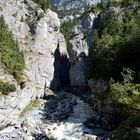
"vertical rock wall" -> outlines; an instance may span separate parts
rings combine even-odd
[[[71,63],[70,76],[70,80],[71,86],[73,86],[86,87],[88,84],[86,76],[86,69],[88,66],[88,57],[91,50],[92,45],[93,31],[94,30],[93,28],[94,22],[96,18],[96,16],[94,13],[90,12],[91,13],[88,13],[84,16],[83,16],[81,20],[81,24],[79,25],[74,26],[72,30],[71,36],[68,45],[68,50],[70,57]]]
[[[44,93],[44,87],[49,88],[54,78],[56,68],[55,67],[55,61],[57,61],[55,57],[55,52],[58,48],[61,56],[65,56],[66,59],[68,59],[66,44],[63,35],[59,32],[60,24],[57,14],[48,9],[46,12],[42,10],[35,4],[29,0],[2,0],[0,3],[0,15],[3,15],[6,23],[9,29],[13,34],[15,39],[19,43],[20,50],[24,52],[25,65],[24,76],[26,84],[24,89],[20,89],[12,75],[6,74],[3,75],[4,72],[2,67],[0,67],[0,76],[0,80],[7,79],[10,81],[14,82],[17,88],[16,92],[11,93],[7,96],[0,96],[0,127],[1,129],[12,123],[14,123],[18,117],[19,114],[26,105],[32,100],[38,98],[43,97]],[[61,47],[57,48],[58,44]],[[65,79],[62,80],[65,81]]]

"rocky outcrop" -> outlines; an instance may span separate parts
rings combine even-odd
[[[66,49],[66,45],[64,48],[64,45],[63,47],[64,37],[63,40],[59,39],[59,44],[58,42],[57,48],[54,53],[55,60],[54,61],[54,74],[53,79],[50,86],[52,90],[59,91],[57,90],[62,90],[62,89],[66,90],[69,85],[69,74],[70,64],[68,54]]]
[[[92,52],[93,47],[93,40],[94,36],[93,38],[94,27],[99,13],[96,13],[93,11],[94,12],[90,11],[84,14],[83,15],[81,19],[82,30],[85,35],[86,35],[86,40],[88,45],[89,51],[89,55],[91,50]]]
[[[102,128],[106,130],[111,130],[115,129],[119,125],[122,120],[122,114],[123,114],[121,109],[117,108],[117,106],[109,99],[106,97],[105,99],[105,95],[101,94],[102,93],[106,94],[105,93],[109,87],[109,83],[107,81],[103,80],[90,80],[89,79],[88,84],[92,92],[93,95],[94,93],[94,98],[88,97],[89,99],[88,103],[89,102],[90,102],[94,109],[97,110],[100,116],[100,117],[99,121]]]
[[[8,78],[8,80],[14,82],[17,88],[16,92],[11,93],[7,96],[1,96],[0,99],[1,100],[0,107],[0,129],[2,129],[10,124],[14,124],[19,114],[26,105],[33,99],[43,97],[44,93],[44,88],[49,88],[54,77],[55,73],[55,69],[54,64],[56,60],[55,53],[56,49],[59,49],[60,56],[64,56],[68,59],[67,49],[63,35],[59,32],[60,24],[57,14],[48,9],[46,12],[42,10],[35,4],[29,0],[21,0],[17,1],[9,0],[2,0],[0,3],[0,15],[3,15],[6,23],[8,26],[9,30],[11,30],[20,47],[20,50],[24,52],[25,64],[24,76],[26,84],[24,89],[20,89],[12,75],[6,74],[3,75],[3,70],[1,66],[0,71],[0,76],[1,80],[5,79],[6,82]]]
[[[86,84],[85,76],[84,73],[86,66],[86,58],[88,55],[88,48],[85,36],[84,35],[81,30],[82,29],[81,26],[74,26],[72,32],[71,38],[70,41],[69,39],[68,50],[70,57],[71,62],[70,77],[71,86],[82,86]]]
[[[87,86],[87,79],[85,75],[86,69],[88,64],[87,59],[89,54],[89,50],[90,52],[91,50],[93,34],[93,28],[94,22],[96,18],[96,16],[95,14],[91,12],[92,13],[87,13],[87,15],[82,17],[80,26],[79,24],[73,27],[70,39],[68,43],[68,50],[70,57],[71,62],[70,77],[71,86]]]

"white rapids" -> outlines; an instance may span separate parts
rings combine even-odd
[[[68,119],[63,121],[64,122],[58,122],[47,124],[45,131],[48,137],[57,140],[82,140],[83,138],[83,132],[91,133],[91,130],[85,127],[83,123],[90,117],[94,115],[98,115],[93,110],[88,104],[81,100],[77,97],[74,96],[74,99],[75,97],[77,101],[77,105],[75,105],[73,109],[73,113]]]
[[[45,109],[47,108],[46,103],[50,101],[51,100],[42,100],[42,104],[41,107],[35,108],[31,111],[29,112],[15,124],[12,125],[7,128],[3,129],[5,130],[0,131],[0,140],[50,140],[90,140],[88,139],[96,140],[97,136],[96,137],[97,132],[103,131],[103,129],[99,128],[94,128],[90,129],[84,125],[84,122],[91,117],[94,116],[98,118],[99,117],[97,113],[92,108],[89,104],[85,102],[78,97],[68,93],[66,98],[65,97],[61,100],[65,100],[67,98],[70,99],[70,98],[76,100],[77,104],[76,103],[73,107],[73,111],[69,114],[70,116],[66,119],[64,119],[60,121],[57,120],[51,121],[48,119],[43,117],[46,117],[44,110]],[[52,105],[56,103],[50,102],[52,103]],[[58,100],[58,102],[62,102],[60,101]],[[61,115],[60,113],[60,117],[61,119]],[[65,106],[60,106],[63,107]]]

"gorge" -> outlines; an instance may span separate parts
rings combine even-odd
[[[42,8],[38,1],[34,0],[0,0],[0,78],[0,140],[106,140],[110,139],[115,140],[126,140],[124,139],[136,140],[140,138],[140,121],[139,117],[140,101],[140,86],[139,82],[140,78],[139,73],[140,67],[140,47],[139,36],[140,32],[139,27],[140,16],[139,1],[133,1],[126,3],[122,1],[121,6],[119,2],[107,3],[105,8],[103,4],[91,5],[76,19],[75,16],[71,26],[67,20],[59,19],[63,5],[69,8],[70,1],[59,1],[57,13],[47,8]],[[84,1],[78,1],[80,5]]]

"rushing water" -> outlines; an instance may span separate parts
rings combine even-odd
[[[77,106],[76,104],[73,108],[73,112],[68,119],[65,120],[60,122],[50,123],[46,124],[46,132],[47,136],[56,140],[81,140],[83,137],[84,133],[90,133],[93,131],[82,124],[90,117],[94,115],[95,116],[97,116],[97,113],[93,111],[93,109],[86,103],[78,98],[78,97],[71,95],[72,97],[73,98],[77,100]]]
[[[94,111],[90,105],[82,100],[78,97],[73,95],[73,94],[63,92],[59,92],[61,93],[52,99],[54,100],[49,99],[47,100],[42,100],[42,104],[39,108],[35,108],[31,111],[26,114],[23,118],[19,119],[16,126],[12,125],[8,127],[2,131],[0,131],[0,140],[35,140],[44,140],[44,136],[45,134],[45,139],[49,138],[55,140],[88,140],[89,138],[86,137],[90,137],[90,139],[94,140],[96,139],[96,134],[98,133],[102,134],[103,130],[104,129],[98,128],[89,128],[84,125],[84,122],[89,118],[94,116],[98,118],[98,114]],[[48,117],[47,115],[46,113],[48,113]],[[100,129],[101,133],[99,131],[99,129]]]

